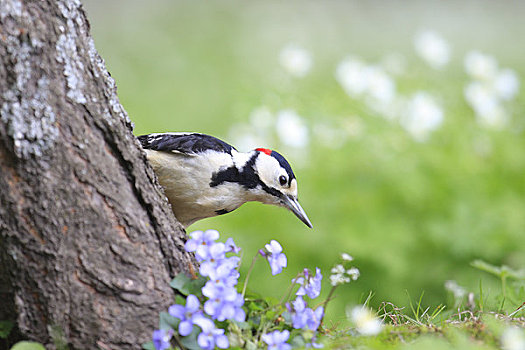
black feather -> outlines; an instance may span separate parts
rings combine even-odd
[[[288,175],[288,184],[289,186],[293,178],[294,179],[295,179],[295,175],[292,170],[291,167],[284,157],[279,153],[275,151],[272,151],[270,155],[276,159],[278,161],[282,168],[284,168]]]
[[[247,189],[255,188],[260,182],[259,176],[255,173],[254,168],[255,161],[258,157],[258,153],[254,153],[254,155],[248,160],[244,166],[240,171],[234,166],[227,168],[221,170],[216,173],[212,174],[210,185],[210,187],[214,187],[219,185],[225,182],[234,182],[238,183]]]
[[[227,153],[231,155],[232,150],[236,150],[235,148],[223,141],[212,136],[198,133],[182,134],[167,134],[154,134],[142,135],[137,137],[144,149],[148,149],[168,152],[175,151],[187,154],[195,154],[211,150]]]
[[[231,212],[225,209],[219,209],[221,210],[217,210],[215,211],[217,215],[223,215],[228,213]]]

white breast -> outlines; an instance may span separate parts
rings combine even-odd
[[[210,151],[206,153],[191,155],[145,150],[149,160],[172,206],[173,211],[178,220],[186,227],[198,220],[217,215],[217,211],[232,211],[247,201],[245,190],[236,184],[227,182],[214,187],[210,187],[211,177],[216,171],[230,167],[234,165],[232,158],[229,154]]]

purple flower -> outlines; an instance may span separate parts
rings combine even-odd
[[[268,350],[291,350],[291,345],[286,343],[289,337],[289,331],[285,330],[281,332],[276,330],[274,332],[262,335],[262,339],[268,346]]]
[[[298,296],[302,296],[307,295],[312,299],[313,299],[319,296],[321,291],[321,282],[323,277],[320,269],[316,266],[316,275],[312,276],[310,271],[307,269],[304,270],[304,278],[300,277],[295,280],[295,282],[301,285],[296,294]]]
[[[316,331],[319,327],[324,314],[324,309],[323,307],[319,307],[314,310],[309,308],[305,311],[307,318],[306,327],[312,331]]]
[[[310,347],[314,348],[319,349],[324,347],[324,345],[320,343],[316,343],[316,341],[315,336],[312,340],[311,338],[311,343],[306,344],[306,348],[310,348]]]
[[[297,329],[301,329],[305,327],[307,322],[307,315],[305,311],[306,309],[306,303],[301,296],[297,296],[296,300],[292,302],[293,307],[290,307],[288,303],[287,306],[291,314],[292,320],[292,324],[293,328]]]
[[[178,331],[180,335],[185,336],[189,335],[192,331],[193,327],[193,324],[195,324],[197,319],[204,317],[200,308],[200,304],[198,298],[194,295],[189,294],[186,300],[186,306],[178,305],[173,305],[169,307],[168,313],[172,316],[180,319],[181,321],[179,324]]]
[[[153,331],[153,343],[156,350],[163,350],[168,348],[171,346],[170,341],[171,338],[173,334],[173,330],[171,329],[167,330],[162,329],[158,330]]]
[[[271,267],[272,275],[276,275],[282,272],[282,268],[287,266],[287,259],[284,253],[282,253],[282,248],[280,244],[275,240],[271,240],[270,243],[265,245],[265,247],[268,253],[265,257],[266,257]]]
[[[239,254],[241,250],[241,248],[237,247],[232,238],[228,238],[225,243],[226,247],[228,252],[231,252],[235,254]]]
[[[240,275],[237,269],[240,261],[240,257],[232,256],[234,257],[225,258],[214,262],[206,261],[201,264],[200,271],[201,275],[209,277],[211,281],[218,283],[222,283],[227,285],[232,286],[236,285],[240,276]]]
[[[292,308],[288,303],[287,306],[288,310],[291,312],[292,324],[293,328],[298,329],[307,328],[315,332],[319,327],[324,313],[324,307],[319,307],[315,310],[308,308],[306,303],[301,296],[297,296],[296,300],[292,302]]]
[[[245,320],[245,313],[242,307],[244,300],[242,296],[238,294],[233,286],[229,286],[222,283],[216,283],[212,281],[208,281],[202,289],[203,294],[210,299],[204,303],[204,311],[213,318],[222,321],[229,319],[234,319],[240,322]]]
[[[207,259],[209,254],[209,247],[212,246],[219,237],[219,232],[215,230],[208,230],[204,232],[202,231],[195,231],[190,234],[191,239],[186,242],[185,247],[186,251],[191,252],[195,252],[196,257],[199,262]]]
[[[206,255],[200,267],[199,271],[202,276],[209,276],[211,270],[213,270],[217,268],[225,258],[226,248],[224,243],[214,243],[208,247]]]
[[[212,350],[217,346],[218,348],[225,349],[229,347],[229,343],[228,339],[224,334],[224,330],[216,328],[214,323],[209,319],[203,317],[199,319],[195,322],[203,331],[198,335],[197,342],[200,347],[207,350]]]

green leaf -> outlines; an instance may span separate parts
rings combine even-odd
[[[263,298],[263,299],[267,306],[268,305],[275,305],[279,304],[279,299],[269,296],[271,297],[267,297]]]
[[[152,341],[147,342],[142,344],[142,349],[147,350],[156,350],[154,345]]]
[[[174,289],[178,291],[182,294],[187,296],[187,295],[191,294],[190,292],[191,278],[184,274],[185,273],[180,273],[170,282],[170,286]]]
[[[14,323],[10,321],[4,320],[2,321],[0,321],[0,338],[7,338],[11,331],[14,325]]]
[[[244,322],[233,321],[232,324],[236,325],[239,329],[244,330],[248,330],[252,329],[252,328],[248,322]]]
[[[262,301],[255,301],[247,303],[247,306],[250,311],[262,311],[265,309],[264,305]]]
[[[189,277],[183,273],[179,273],[170,283],[170,286],[174,289],[186,296],[193,294],[197,296],[201,296],[202,294],[201,290],[207,281],[207,277],[199,276],[196,280]]]
[[[17,343],[10,349],[13,350],[45,350],[45,348],[42,344],[35,342],[26,341],[22,341]]]
[[[293,348],[300,348],[305,347],[306,343],[304,339],[301,335],[296,335],[298,336],[293,337],[291,341],[291,344]]]
[[[504,265],[500,267],[490,264],[482,260],[478,259],[471,262],[471,266],[499,277],[509,277],[514,279],[521,280],[525,279],[525,270],[516,270]]]
[[[175,300],[175,304],[181,305],[185,305],[186,301],[186,298],[179,294],[177,296],[176,294]]]
[[[178,329],[178,326],[180,322],[180,320],[170,315],[169,313],[165,312],[161,312],[159,318],[160,319],[159,324],[159,328],[162,329],[166,330],[171,329]]]
[[[270,310],[266,312],[265,317],[266,319],[273,320],[275,319],[275,316],[279,315],[279,312],[275,310]]]
[[[206,277],[200,276],[197,279],[191,280],[188,286],[187,287],[189,294],[193,294],[197,296],[201,296],[202,294],[202,289],[203,287],[206,283],[208,279]]]
[[[197,337],[200,332],[199,328],[194,326],[194,327],[192,331],[188,336],[182,337],[180,341],[181,343],[186,349],[191,350],[201,350],[201,347],[198,345],[197,341]]]

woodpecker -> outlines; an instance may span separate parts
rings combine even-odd
[[[312,225],[297,199],[297,180],[289,164],[281,154],[270,149],[260,148],[245,153],[237,151],[233,146],[213,136],[197,133],[155,133],[137,136],[153,168],[179,222],[186,227],[199,220],[231,212],[247,202],[254,201],[284,207],[293,212],[303,223],[312,229]]]

